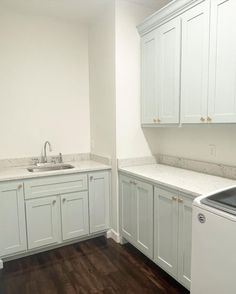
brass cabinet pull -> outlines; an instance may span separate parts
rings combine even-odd
[[[208,116],[207,119],[208,122],[211,122],[212,120],[212,118]]]
[[[202,117],[200,118],[201,122],[205,122],[205,118]]]
[[[172,201],[177,201],[177,197],[172,197]]]
[[[162,121],[158,118],[157,121],[159,123]]]
[[[153,119],[153,122],[156,123],[158,121],[155,119]]]
[[[179,198],[178,201],[179,203],[183,203],[183,199]]]
[[[20,189],[24,186],[21,184],[19,186],[18,184],[18,189]]]

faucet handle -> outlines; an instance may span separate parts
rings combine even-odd
[[[59,163],[63,163],[63,160],[62,153],[59,153]]]
[[[32,158],[32,161],[34,165],[37,165],[39,162],[39,158],[35,157],[37,158]]]

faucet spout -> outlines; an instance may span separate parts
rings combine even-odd
[[[51,144],[49,141],[47,141],[44,143],[44,147],[43,162],[46,163],[47,163],[48,159],[47,161],[47,144],[49,146],[49,150],[51,153],[52,149]]]

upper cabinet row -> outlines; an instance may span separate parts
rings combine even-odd
[[[143,125],[175,124],[182,123],[236,123],[236,25],[235,20],[236,0],[206,0],[204,1],[188,1],[195,2],[195,6],[186,6],[182,13],[170,20],[162,21],[160,25],[147,33],[141,33],[142,37],[142,90],[141,121]]]

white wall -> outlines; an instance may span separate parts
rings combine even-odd
[[[151,151],[140,125],[140,44],[140,37],[137,31],[136,26],[142,22],[145,18],[154,12],[154,10],[150,8],[121,0],[116,1],[116,103],[117,137],[117,158],[123,158],[149,156],[151,155]]]
[[[236,125],[215,125],[209,126],[203,125],[205,126],[185,126],[181,128],[146,129],[144,132],[150,148],[153,153],[156,154],[157,150],[161,153],[176,156],[211,162],[233,165],[236,165]]]
[[[54,148],[54,152],[70,153],[85,152],[90,152],[89,90],[88,55],[88,36],[86,27],[36,16],[14,14],[1,9],[0,16],[0,123],[0,158],[9,158],[39,155],[44,141],[50,140]]]
[[[116,124],[115,85],[115,1],[111,1],[102,14],[100,15],[89,28],[89,52],[90,74],[90,108],[91,114],[90,118],[91,122],[91,151],[95,154],[111,158],[112,162],[112,185],[111,208],[111,226],[116,232],[118,229],[118,208],[117,177],[116,154]]]
[[[103,14],[99,16],[89,28],[89,49],[90,89],[90,108],[91,114],[90,118],[91,124],[91,151],[97,154],[107,156],[115,155],[115,74],[115,32],[114,9],[114,5],[110,4],[106,9]]]

